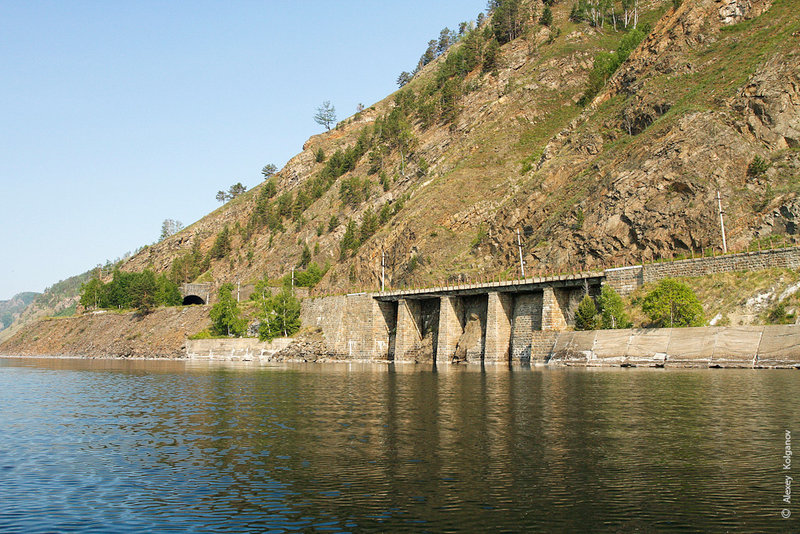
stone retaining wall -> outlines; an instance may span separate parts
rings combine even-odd
[[[790,268],[794,269],[800,267],[800,248],[796,247],[789,248],[731,254],[709,258],[686,259],[669,262],[650,264],[645,265],[642,274],[643,282],[647,283],[669,277],[690,277],[735,271],[754,271],[772,268]]]
[[[217,360],[246,361],[264,359],[268,358],[292,343],[292,338],[277,338],[270,342],[262,342],[254,338],[226,338],[224,339],[209,339],[187,340],[186,345],[186,352],[187,358],[194,359]]]
[[[303,327],[316,327],[321,329],[326,343],[330,350],[338,356],[356,359],[387,359],[390,351],[390,335],[388,326],[396,321],[397,307],[389,303],[381,303],[368,294],[353,294],[306,299],[302,301],[301,320]]]
[[[755,271],[772,268],[788,268],[795,269],[800,267],[800,247],[788,248],[730,254],[712,257],[692,258],[665,262],[608,269],[604,271],[605,279],[602,283],[613,288],[622,295],[628,295],[644,284],[666,278],[703,276],[713,274],[738,271]]]

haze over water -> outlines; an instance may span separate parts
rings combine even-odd
[[[169,530],[283,532],[440,531],[787,532],[799,530],[800,505],[784,505],[784,436],[788,429],[800,444],[800,373],[790,370],[523,369],[447,367],[437,372],[427,367],[347,364],[261,366],[91,360],[0,359],[0,532]],[[787,520],[780,515],[786,507],[793,515]]]

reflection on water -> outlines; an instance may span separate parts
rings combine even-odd
[[[764,531],[789,532],[798,527],[799,506],[788,521],[782,518],[784,430],[800,433],[800,375],[796,371],[525,369],[400,366],[349,364],[262,366],[97,360],[0,360],[0,531],[128,530],[333,531],[618,531],[625,532]]]

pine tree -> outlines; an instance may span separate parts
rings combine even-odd
[[[396,81],[397,85],[402,88],[404,86],[409,82],[411,81],[412,77],[412,76],[409,72],[405,71],[401,72]]]
[[[300,260],[297,267],[304,268],[310,264],[311,260],[311,252],[307,244],[304,244]]]
[[[219,232],[211,249],[208,256],[212,259],[221,259],[227,256],[230,251],[230,232],[228,227],[226,224],[220,232]]]
[[[246,192],[247,188],[240,182],[239,182],[229,187],[228,193],[228,198],[233,199]]]
[[[317,110],[316,114],[314,116],[314,120],[319,124],[325,126],[328,131],[331,127],[336,121],[336,116],[335,107],[331,105],[330,101],[325,100]]]
[[[593,330],[597,328],[597,309],[594,300],[587,294],[579,304],[575,317],[575,328],[578,330]]]
[[[262,168],[261,172],[265,179],[266,180],[270,178],[272,176],[277,172],[277,168],[273,163],[272,165],[271,163],[266,165]]]
[[[546,6],[543,11],[539,21],[541,25],[549,27],[553,21],[552,9],[548,6]]]

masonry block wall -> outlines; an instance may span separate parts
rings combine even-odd
[[[610,269],[605,271],[605,278],[602,284],[609,286],[622,296],[627,296],[643,285],[643,267],[641,265]]]
[[[554,294],[568,327],[572,327],[575,323],[575,313],[580,302],[583,298],[587,289],[590,294],[594,295],[594,287],[589,287],[585,288],[579,287],[572,287],[570,288],[558,288],[554,289]]]
[[[422,344],[420,348],[414,356],[415,361],[422,362],[433,362],[438,350],[439,315],[440,315],[440,298],[428,298],[420,301],[420,319],[422,338]]]
[[[668,277],[684,277],[699,276],[725,272],[749,270],[755,271],[770,268],[790,268],[795,269],[800,266],[800,247],[789,248],[732,254],[710,258],[689,259],[645,265],[643,272],[643,279],[644,283],[655,281]]]
[[[394,312],[393,307],[384,306],[368,295],[333,296],[303,300],[301,310],[301,323],[305,326],[315,326],[321,328],[326,343],[329,349],[338,355],[356,359],[384,359],[388,357],[389,347],[389,331]]]
[[[542,330],[548,331],[553,330],[564,330],[567,326],[567,322],[555,293],[557,290],[552,287],[543,287],[542,317]]]
[[[550,358],[552,354],[557,340],[562,332],[550,331],[539,331],[533,333],[531,340],[530,356],[527,362],[537,363],[546,363]],[[526,363],[523,359],[521,363]]]
[[[467,351],[467,361],[474,362],[480,362],[481,358],[485,351],[486,337],[487,304],[488,300],[487,295],[479,295],[462,297],[463,313],[463,317],[461,318],[462,324],[465,327],[471,315],[475,314],[479,317],[481,326],[481,336],[480,347],[473,349]]]
[[[611,269],[606,270],[603,284],[611,287],[623,296],[628,295],[643,284],[671,277],[689,277],[736,271],[754,271],[772,268],[788,268],[795,269],[800,267],[800,246],[789,248],[731,254],[720,256],[680,260]]]
[[[410,353],[421,344],[422,338],[421,327],[419,323],[420,308],[419,301],[406,299],[399,299],[398,304],[394,357],[395,361],[406,361],[410,359]]]
[[[379,359],[389,359],[393,357],[394,349],[393,342],[395,338],[391,331],[396,327],[397,311],[397,307],[395,303],[391,302],[383,302],[372,299],[372,328],[374,348],[374,353],[373,357]]]
[[[543,296],[541,292],[517,294],[514,300],[514,306],[513,311],[510,356],[512,362],[527,362],[531,360],[532,340],[535,332],[542,330],[542,306]]]

